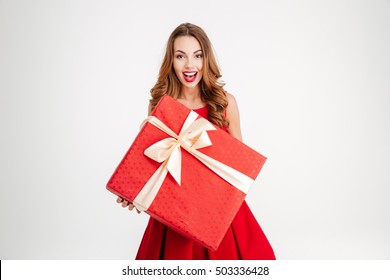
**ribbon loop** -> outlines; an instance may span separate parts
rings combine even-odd
[[[146,149],[144,152],[145,155],[154,160],[161,163],[162,162],[169,158],[173,150],[178,143],[178,141],[174,138],[166,138],[162,140],[158,142],[157,142]]]

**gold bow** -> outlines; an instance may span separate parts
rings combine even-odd
[[[253,179],[238,171],[211,158],[196,150],[198,149],[212,145],[211,141],[206,131],[217,130],[210,122],[203,118],[198,119],[198,114],[191,110],[190,113],[184,123],[178,135],[157,118],[153,116],[149,116],[143,123],[149,122],[171,136],[157,142],[146,149],[144,154],[157,162],[163,162],[134,199],[133,204],[138,210],[143,211],[147,210],[156,196],[168,172],[169,172],[177,183],[181,186],[181,148],[185,149],[217,174],[237,188],[246,194],[253,182]]]
[[[152,116],[146,120],[162,128],[170,137],[157,142],[145,150],[144,154],[150,158],[158,162],[164,162],[168,171],[179,185],[181,185],[181,152],[180,147],[197,149],[212,145],[211,141],[206,131],[211,130],[215,130],[217,129],[204,118],[197,119],[198,114],[192,111],[191,112],[178,135],[177,135],[158,119]]]

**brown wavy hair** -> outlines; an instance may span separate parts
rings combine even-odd
[[[208,109],[208,117],[211,122],[220,127],[228,127],[228,122],[225,116],[225,111],[228,104],[226,92],[223,88],[225,84],[220,80],[221,74],[213,52],[211,43],[207,35],[202,28],[190,23],[183,23],[176,28],[171,34],[168,40],[165,55],[161,65],[157,82],[150,91],[152,97],[150,100],[150,108],[151,112],[165,93],[176,99],[180,97],[180,92],[181,84],[173,69],[174,49],[174,43],[175,39],[181,36],[191,36],[198,40],[201,47],[203,55],[203,65],[202,70],[203,74],[199,84],[200,85],[201,99],[206,105]]]

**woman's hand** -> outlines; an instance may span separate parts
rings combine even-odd
[[[117,203],[122,204],[123,209],[124,208],[128,207],[128,208],[130,211],[134,209],[135,208],[133,204],[130,202],[118,196],[117,201],[116,199]],[[139,215],[141,213],[137,208],[136,210]]]

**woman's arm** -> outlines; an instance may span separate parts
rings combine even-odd
[[[226,111],[226,117],[229,122],[228,132],[234,137],[241,141],[242,141],[242,137],[240,125],[240,119],[239,112],[237,104],[235,97],[231,94],[227,92],[228,105]]]
[[[152,109],[151,111],[151,105],[149,101],[148,110],[148,116],[152,115],[151,114]]]

